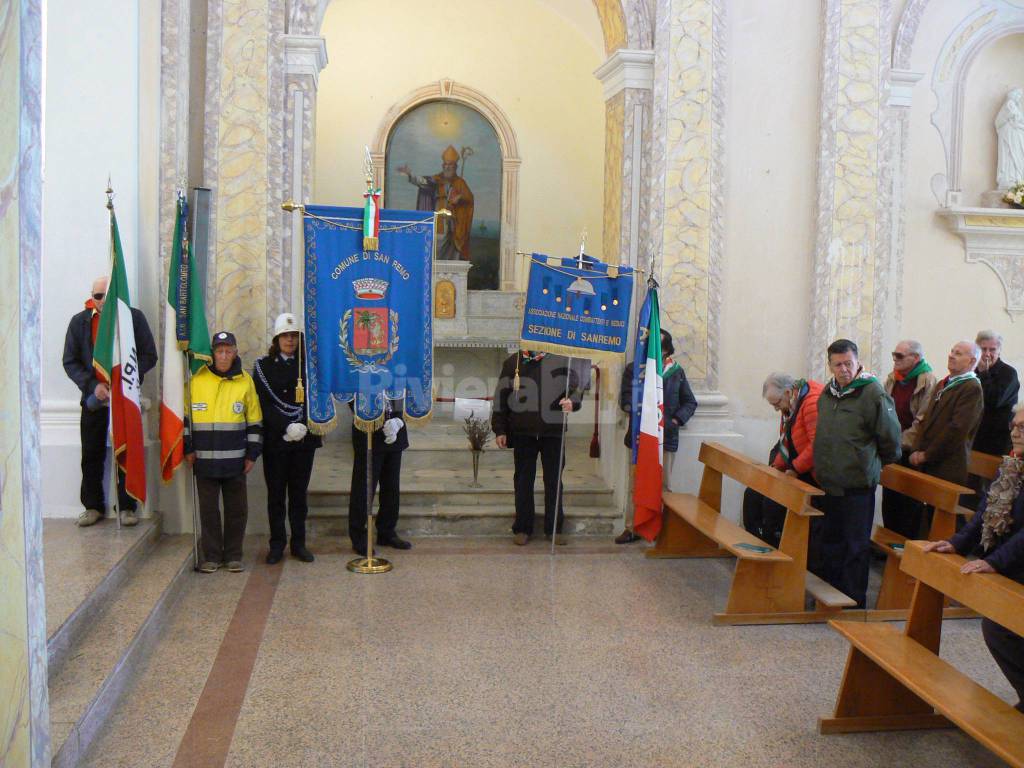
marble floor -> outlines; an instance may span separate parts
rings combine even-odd
[[[793,766],[998,766],[1002,763],[958,730],[820,737],[815,720],[831,711],[846,656],[847,644],[826,626],[713,627],[710,614],[725,601],[731,574],[730,561],[645,560],[640,545],[617,547],[607,539],[575,541],[552,556],[542,540],[520,549],[500,540],[422,539],[411,552],[386,551],[396,568],[384,576],[353,575],[343,568],[352,553],[339,540],[311,540],[318,561],[307,565],[291,559],[274,568],[262,564],[264,541],[250,539],[246,574],[191,575],[160,640],[83,764],[90,766],[221,766],[458,767]],[[985,650],[976,619],[945,622],[942,656],[1009,701],[1011,690]]]

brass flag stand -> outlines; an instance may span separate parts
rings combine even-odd
[[[375,517],[373,510],[374,485],[373,478],[373,431],[366,432],[367,439],[366,452],[366,493],[367,515],[367,552],[365,558],[355,558],[349,561],[346,567],[350,572],[369,574],[385,573],[391,571],[393,566],[389,560],[382,558],[374,557]]]

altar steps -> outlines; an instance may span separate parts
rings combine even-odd
[[[513,451],[496,448],[492,443],[480,454],[477,484],[473,483],[472,454],[460,426],[449,421],[410,431],[410,448],[403,453],[402,465],[400,530],[413,536],[497,536],[509,533],[514,515]],[[622,513],[615,501],[614,492],[600,474],[600,462],[589,457],[590,437],[574,436],[566,440],[566,466],[563,476],[563,504],[567,518],[566,531],[579,535],[609,535],[621,527]],[[318,453],[309,490],[310,526],[319,534],[330,536],[346,534],[352,459],[352,449],[347,435],[333,437]],[[539,515],[543,513],[542,471],[538,460],[534,502]]]

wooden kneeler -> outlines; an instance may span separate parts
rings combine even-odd
[[[698,457],[704,466],[699,495],[664,493],[663,526],[654,546],[645,555],[654,558],[713,557],[734,556],[737,560],[726,610],[714,616],[715,624],[800,623],[826,620],[855,602],[807,572],[806,567],[811,518],[822,514],[809,506],[809,499],[823,492],[816,488],[716,443],[703,443]],[[728,476],[784,506],[787,510],[780,546],[777,550],[721,515],[722,476]],[[805,595],[809,591],[817,601],[816,611],[804,611]]]

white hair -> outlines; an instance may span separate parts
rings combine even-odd
[[[1003,337],[996,331],[989,329],[978,331],[975,342],[979,344],[984,341],[995,341],[999,346],[1001,348],[1003,344]]]
[[[762,390],[762,397],[767,398],[769,391],[776,391],[780,394],[794,387],[795,383],[794,377],[786,373],[780,372],[772,372],[766,378]]]
[[[907,345],[910,354],[923,358],[924,354],[922,345],[919,341],[907,339],[902,341],[899,343]]]
[[[954,347],[963,345],[969,348],[971,355],[975,361],[975,367],[976,367],[981,358],[981,349],[977,343],[967,340],[960,340],[954,344]]]

